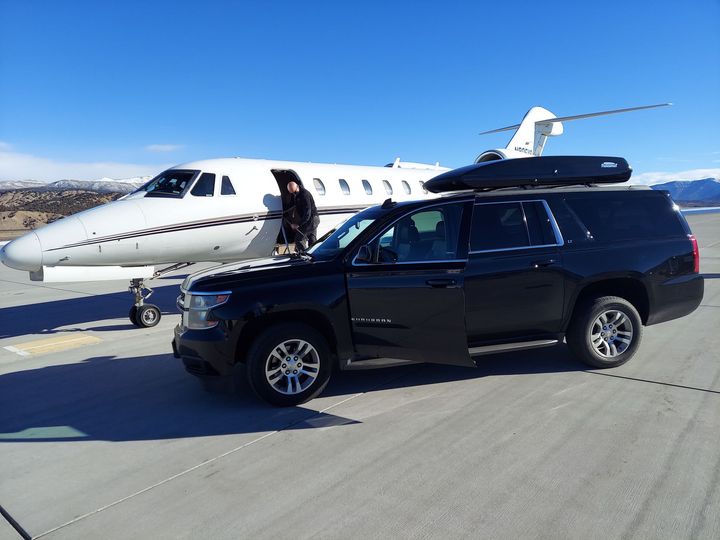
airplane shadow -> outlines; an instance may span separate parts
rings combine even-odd
[[[76,324],[83,324],[117,318],[127,318],[133,302],[132,297],[128,292],[115,292],[88,296],[1,308],[0,313],[0,339],[31,334],[51,334],[59,332],[56,328]],[[153,286],[154,292],[148,303],[157,305],[163,314],[177,314],[176,299],[179,293],[179,285]],[[128,322],[123,326],[109,326],[91,327],[95,331],[127,329],[136,328]]]
[[[287,429],[307,429],[354,424],[358,421],[327,413],[319,413],[305,406],[277,408],[264,404],[242,385],[238,393],[209,393],[170,355],[152,355],[132,358],[97,357],[75,364],[57,365],[0,375],[0,443],[23,442],[160,440],[246,433],[258,433]],[[563,346],[551,349],[511,353],[481,359],[478,369],[419,364],[369,371],[336,373],[322,397],[341,396],[373,391],[483,378],[488,376],[533,373],[577,371],[586,368],[572,359]]]

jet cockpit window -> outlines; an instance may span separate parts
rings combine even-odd
[[[138,189],[135,193],[145,191],[148,197],[181,197],[191,183],[200,171],[192,170],[170,169],[161,173]]]
[[[326,191],[324,184],[321,179],[317,178],[313,178],[314,187],[319,195],[325,195]]]
[[[236,193],[230,180],[228,176],[223,176],[221,186],[221,195],[235,195]]]
[[[208,173],[203,173],[192,189],[191,191],[191,195],[201,197],[211,197],[214,195],[215,183],[216,174]]]
[[[346,180],[343,179],[339,179],[339,184],[344,195],[350,195],[350,188]]]
[[[362,180],[362,184],[367,195],[372,195],[373,191],[372,187],[368,180]]]
[[[391,185],[388,180],[384,180],[382,181],[387,195],[392,195],[393,193],[393,189]]]

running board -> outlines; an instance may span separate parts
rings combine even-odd
[[[482,346],[470,348],[468,350],[470,356],[474,356],[519,350],[523,350],[543,347],[555,345],[559,342],[557,339],[547,339],[545,340],[539,340],[520,342],[501,344]]]

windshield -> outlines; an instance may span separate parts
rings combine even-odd
[[[378,218],[385,213],[379,208],[371,208],[360,212],[343,223],[337,228],[324,240],[314,245],[308,251],[315,259],[329,259],[334,257],[347,248],[350,243]]]
[[[148,192],[148,195],[155,194],[160,195],[181,196],[186,189],[190,184],[199,171],[191,170],[172,169],[163,172],[138,189],[135,193],[144,191]]]

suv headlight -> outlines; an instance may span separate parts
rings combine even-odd
[[[178,299],[178,306],[182,305],[183,313],[183,326],[189,329],[208,329],[217,326],[218,321],[210,320],[210,316],[211,310],[227,302],[230,296],[231,292],[207,293],[195,293],[188,291],[181,295]]]

